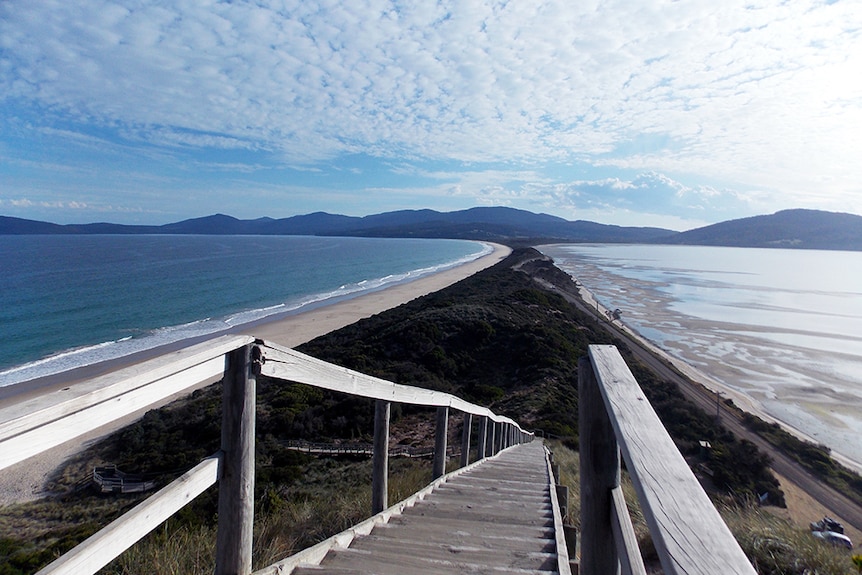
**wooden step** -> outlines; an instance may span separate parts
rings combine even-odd
[[[540,444],[529,444],[513,448],[443,483],[412,507],[378,525],[367,536],[354,538],[348,549],[332,549],[317,567],[304,566],[293,571],[297,575],[355,575],[456,574],[469,573],[543,575],[557,572],[558,560],[550,486],[544,450]]]

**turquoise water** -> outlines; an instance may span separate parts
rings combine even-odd
[[[421,277],[491,251],[488,246],[468,241],[264,236],[81,236],[0,236],[0,385],[6,385],[189,338],[213,333],[271,315]]]
[[[862,351],[862,252],[674,246],[617,245],[543,245],[542,251],[556,260],[557,265],[581,281],[605,307],[621,309],[624,323],[672,355],[688,363],[715,380],[754,399],[770,415],[857,462],[862,460]]]

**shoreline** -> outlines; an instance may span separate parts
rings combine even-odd
[[[492,248],[491,252],[470,261],[410,280],[367,291],[313,303],[303,307],[267,316],[220,331],[167,343],[119,357],[0,387],[0,408],[40,395],[74,385],[86,380],[226,334],[246,334],[292,347],[370,316],[448,286],[504,259],[512,251],[508,247],[490,242],[479,242]]]
[[[509,247],[489,242],[480,242],[493,248],[491,252],[476,259],[413,280],[392,285],[335,301],[324,302],[307,308],[270,316],[220,332],[167,344],[118,358],[27,381],[0,387],[0,409],[40,396],[44,396],[112,371],[132,366],[145,360],[226,334],[247,334],[289,347],[294,347],[320,336],[449,286],[501,261],[512,252]],[[0,507],[13,503],[31,501],[44,495],[45,482],[59,465],[102,437],[130,424],[149,410],[173,401],[173,397],[120,420],[0,471]],[[180,396],[194,391],[189,389]]]
[[[617,318],[612,323],[653,353],[659,356],[668,362],[687,377],[703,386],[711,391],[721,394],[724,399],[731,399],[737,407],[743,411],[758,417],[769,423],[775,423],[787,432],[804,441],[817,445],[822,443],[788,423],[777,418],[766,411],[763,405],[754,398],[721,382],[688,363],[684,360],[671,354]],[[585,303],[596,310],[600,314],[609,319],[611,311],[603,306],[580,280],[573,276],[580,296]],[[862,462],[858,462],[853,459],[830,448],[830,457],[843,466],[858,474],[862,474]]]

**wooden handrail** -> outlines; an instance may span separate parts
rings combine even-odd
[[[673,442],[614,345],[590,345],[588,358],[582,360],[579,371],[579,393],[582,518],[581,572],[590,575],[616,572],[619,556],[628,555],[624,562],[636,574],[642,567],[633,556],[639,553],[636,544],[631,548],[631,534],[622,533],[619,541],[604,535],[615,531],[610,518],[620,514],[625,505],[619,490],[619,458],[621,454],[631,477],[664,572],[670,575],[756,574],[754,569]]]
[[[251,336],[225,336],[161,356],[64,389],[0,409],[0,470],[110,423],[208,380],[220,377],[224,371],[224,354],[254,341]]]
[[[120,517],[88,539],[38,572],[37,575],[79,575],[85,573],[94,573],[109,563],[141,538],[151,531],[208,488],[216,483],[218,478],[219,453],[206,459],[162,489],[151,496],[147,500]]]
[[[293,350],[246,336],[222,336],[58,391],[0,409],[0,470],[190,389],[223,376],[225,380],[222,449],[39,572],[43,574],[93,574],[214,483],[221,482],[216,556],[216,573],[247,575],[251,572],[251,529],[253,518],[255,377],[259,374],[378,400],[378,411],[385,404],[385,416],[375,427],[375,513],[387,507],[385,496],[388,454],[388,403],[393,402],[438,407],[438,426],[446,424],[449,407],[479,417],[479,460],[492,456],[509,446],[531,440],[533,436],[512,420],[449,394],[394,383],[323,362]],[[445,464],[446,434],[438,432],[435,445],[438,456],[437,468]],[[470,427],[466,427],[461,444],[470,450]]]
[[[464,413],[487,417],[496,422],[512,425],[523,431],[519,425],[510,418],[495,414],[488,408],[470,403],[456,396],[443,392],[399,384],[342,367],[336,366],[289,348],[269,342],[260,342],[263,349],[263,362],[261,366],[261,374],[275,378],[300,383],[353,395],[398,403],[403,403],[433,407],[448,407]]]

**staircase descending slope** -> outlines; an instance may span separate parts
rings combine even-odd
[[[348,548],[330,551],[319,566],[305,566],[295,569],[292,573],[305,575],[342,574],[359,574],[402,575],[410,573],[558,573],[558,563],[550,480],[544,447],[537,441],[509,448],[496,457],[444,483],[418,503],[387,523],[376,526],[369,535],[355,539]]]

